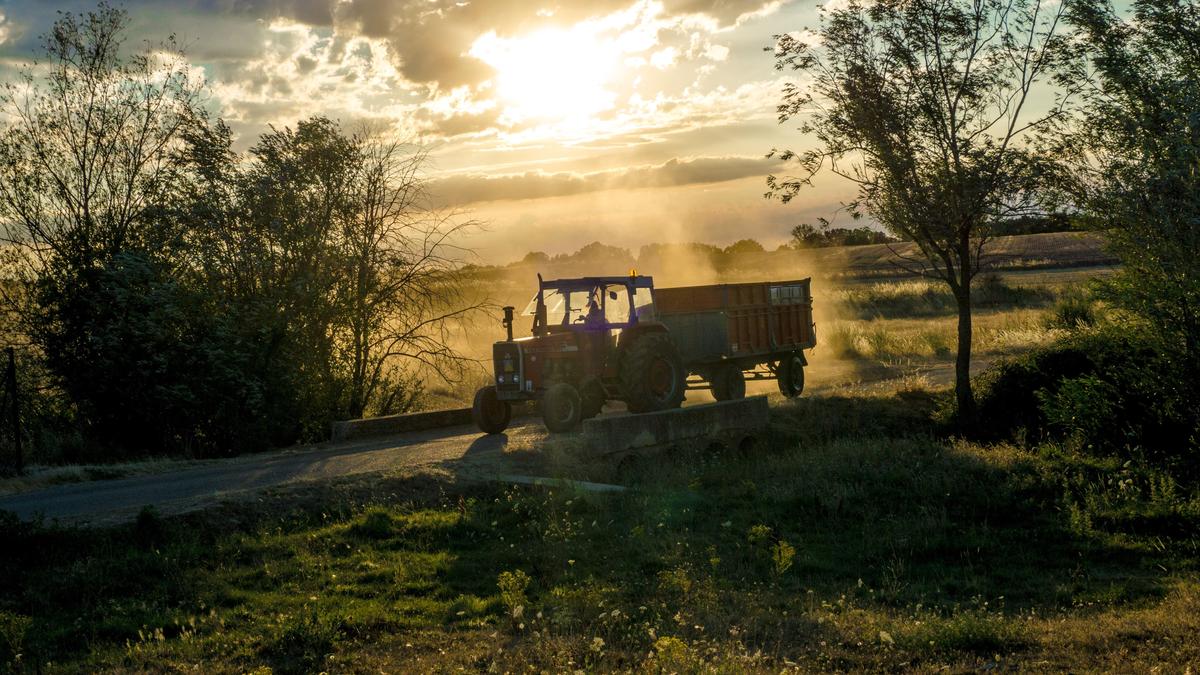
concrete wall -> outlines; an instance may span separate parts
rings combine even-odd
[[[768,422],[769,409],[766,396],[756,396],[746,399],[686,407],[662,412],[591,419],[583,422],[583,437],[588,453],[596,457],[635,450],[669,446],[681,442],[698,439],[723,439],[740,435],[752,436],[765,430]]]
[[[453,409],[411,413],[379,417],[335,422],[332,425],[331,440],[335,442],[368,437],[380,436],[445,427],[473,424],[470,408]]]

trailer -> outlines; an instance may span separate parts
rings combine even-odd
[[[793,281],[723,284],[655,289],[654,306],[657,317],[667,328],[688,370],[687,389],[709,389],[717,400],[739,399],[745,395],[745,380],[777,379],[781,393],[789,397],[799,396],[804,387],[805,350],[815,346],[816,340],[812,311],[811,279],[806,278]]]

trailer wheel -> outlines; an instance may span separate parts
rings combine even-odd
[[[792,354],[782,359],[777,375],[780,392],[786,397],[791,398],[799,396],[803,391],[805,382],[804,369],[804,360],[797,354]]]
[[[746,390],[746,385],[743,371],[735,365],[729,364],[716,371],[711,382],[711,393],[717,401],[737,400],[744,398]]]
[[[629,411],[635,413],[648,412],[678,408],[683,401],[687,375],[677,348],[666,334],[648,334],[640,337],[629,348],[622,362],[620,374],[623,394]]]
[[[559,433],[571,431],[582,421],[582,404],[579,392],[571,384],[559,383],[551,386],[544,394],[541,404],[543,419],[548,430],[554,433]]]
[[[495,434],[503,432],[507,427],[511,419],[511,404],[507,401],[499,400],[494,386],[485,386],[477,391],[472,408],[472,418],[479,429],[488,434]]]

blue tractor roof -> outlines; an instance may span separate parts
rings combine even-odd
[[[653,288],[653,277],[640,275],[618,276],[602,276],[543,280],[539,274],[539,282],[542,289],[563,289],[590,288],[600,285],[623,285],[635,288]]]

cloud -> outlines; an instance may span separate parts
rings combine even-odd
[[[558,173],[533,172],[492,176],[476,174],[459,174],[431,181],[430,192],[439,203],[455,206],[479,202],[534,199],[572,195],[607,190],[669,187],[730,181],[753,176],[765,176],[778,168],[778,162],[757,157],[704,157],[685,159],[672,159],[662,164],[585,173],[562,172]]]
[[[193,0],[197,4],[208,9],[268,19],[284,18],[314,26],[335,26],[367,37],[387,40],[402,75],[410,81],[434,85],[442,89],[478,84],[494,74],[490,66],[469,54],[473,41],[490,31],[505,37],[553,25],[560,26],[641,7],[656,9],[663,17],[681,20],[693,16],[692,28],[706,23],[710,32],[733,26],[745,18],[769,14],[783,4],[783,0],[596,0],[589,2],[565,2],[551,5],[551,11],[544,0],[480,0],[466,3],[459,0]]]

